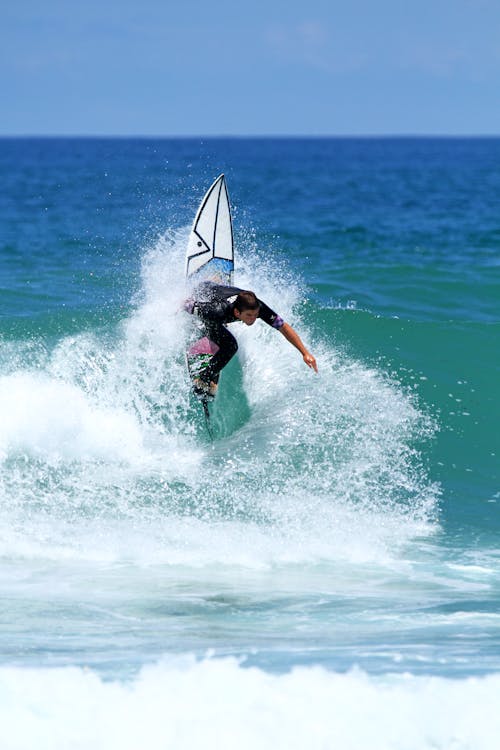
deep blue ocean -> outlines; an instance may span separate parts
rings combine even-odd
[[[0,604],[0,747],[5,750],[234,748],[333,750],[497,750],[499,741],[500,651],[500,139],[5,139],[0,139]],[[214,440],[209,439],[198,403],[191,399],[184,358],[190,323],[182,309],[185,244],[199,203],[215,177],[225,172],[233,211],[236,252],[235,284],[252,289],[296,329],[319,363],[316,376],[281,335],[261,323],[230,326],[239,343],[238,355],[223,372],[213,412]]]

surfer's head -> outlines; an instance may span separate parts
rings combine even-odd
[[[242,321],[247,325],[252,325],[259,316],[260,308],[260,303],[255,294],[250,291],[241,291],[238,295],[233,304],[233,311],[235,318]]]

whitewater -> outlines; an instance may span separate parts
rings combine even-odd
[[[474,379],[448,370],[440,409],[426,396],[439,380],[428,361],[415,368],[389,365],[387,358],[357,356],[341,325],[358,324],[357,338],[393,339],[402,351],[409,335],[418,345],[418,329],[394,315],[380,316],[353,301],[339,303],[330,290],[321,300],[311,292],[299,263],[264,245],[239,214],[235,284],[252,289],[296,329],[318,362],[318,375],[305,367],[300,356],[277,332],[261,324],[230,327],[239,342],[238,356],[224,370],[213,410],[214,440],[209,438],[199,404],[191,398],[184,356],[193,321],[181,310],[184,296],[183,261],[188,233],[186,222],[174,222],[149,242],[135,245],[127,272],[139,263],[135,287],[120,314],[103,307],[83,325],[74,299],[77,274],[94,279],[114,255],[104,247],[84,272],[76,259],[67,279],[57,277],[58,261],[50,261],[51,294],[63,300],[60,326],[38,314],[41,292],[34,282],[29,301],[17,281],[11,288],[19,303],[0,334],[0,591],[1,595],[0,746],[2,750],[269,748],[409,750],[496,750],[500,733],[499,556],[491,514],[482,530],[463,531],[472,512],[438,477],[443,458],[434,452],[448,418],[460,440],[474,411]],[[449,468],[451,478],[473,466],[474,446],[469,459]],[[33,266],[45,274],[48,262],[33,250]],[[495,497],[488,488],[488,511],[495,511]],[[479,481],[472,497],[483,497]]]
[[[141,290],[134,313],[114,330],[65,337],[51,347],[4,352],[1,386],[2,534],[5,635],[15,620],[27,625],[12,645],[11,664],[0,669],[2,748],[50,747],[220,747],[233,742],[240,747],[353,747],[443,748],[494,747],[483,739],[485,722],[498,729],[493,703],[500,681],[497,675],[451,682],[439,676],[413,676],[435,658],[430,647],[404,647],[407,630],[415,627],[412,598],[420,595],[441,600],[443,588],[463,587],[444,560],[441,575],[425,570],[438,523],[439,488],[428,482],[413,439],[431,439],[435,426],[410,395],[384,375],[350,359],[321,335],[312,342],[321,373],[313,375],[273,330],[237,328],[240,360],[224,373],[214,415],[216,439],[210,442],[196,404],[191,402],[183,359],[190,321],[180,309],[183,297],[182,262],[185,234],[162,240],[144,256]],[[238,259],[239,285],[252,286],[309,339],[313,337],[296,311],[303,299],[299,280],[284,276],[277,282],[263,263],[250,256]],[[467,705],[481,705],[482,716],[468,718]]]

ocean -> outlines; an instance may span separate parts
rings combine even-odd
[[[4,750],[188,750],[202,748],[345,750],[497,750],[500,734],[500,476],[500,138],[128,139],[4,138],[0,140],[1,197],[0,396],[0,747]],[[235,284],[253,290],[295,328],[319,363],[317,376],[280,334],[260,323],[232,326],[240,352],[223,372],[213,411],[214,440],[209,439],[199,405],[190,395],[184,356],[191,321],[183,311],[185,249],[190,226],[206,189],[224,171],[233,209],[236,250]]]

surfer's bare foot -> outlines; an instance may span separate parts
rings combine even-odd
[[[192,381],[196,392],[197,391],[203,393],[213,398],[214,398],[217,392],[217,383],[212,381],[208,383],[200,378],[196,378]]]

